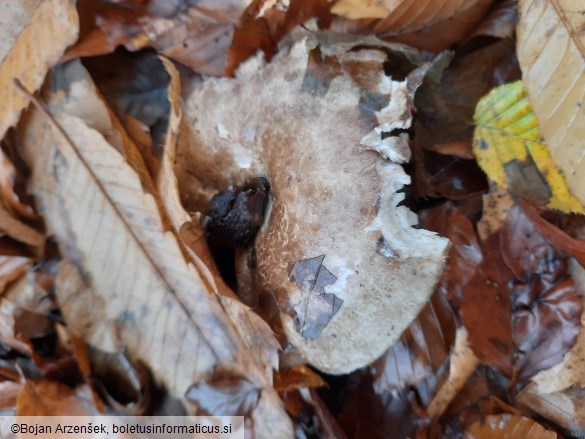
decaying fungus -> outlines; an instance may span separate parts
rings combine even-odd
[[[345,373],[367,364],[383,353],[400,335],[427,301],[442,270],[448,241],[428,231],[414,228],[416,216],[405,207],[399,206],[405,195],[397,192],[410,181],[400,164],[408,161],[410,154],[406,134],[393,135],[393,131],[410,127],[413,95],[424,73],[424,67],[414,71],[403,82],[395,81],[384,74],[385,52],[374,48],[348,51],[321,46],[310,36],[305,36],[266,65],[258,57],[241,66],[236,79],[208,79],[192,91],[186,102],[177,160],[177,171],[182,182],[191,185],[182,195],[189,209],[207,210],[212,194],[234,184],[241,184],[250,177],[266,176],[270,182],[271,194],[266,219],[255,240],[256,268],[252,274],[257,288],[264,294],[274,298],[288,339],[309,363],[328,373]]]

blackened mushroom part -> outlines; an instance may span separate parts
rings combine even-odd
[[[350,52],[325,50],[309,37],[285,49],[267,66],[258,57],[241,66],[236,79],[211,79],[196,88],[187,99],[177,160],[180,180],[190,186],[182,199],[190,209],[199,206],[204,211],[215,188],[238,184],[253,176],[266,175],[270,181],[272,194],[265,223],[255,240],[257,266],[254,275],[256,284],[264,293],[277,299],[283,326],[290,341],[309,363],[328,373],[346,373],[370,363],[394,343],[428,300],[443,267],[448,241],[429,231],[413,228],[417,217],[406,208],[397,206],[405,196],[397,191],[411,182],[400,164],[410,159],[406,134],[388,137],[382,134],[410,127],[413,94],[425,68],[416,69],[405,81],[397,82],[384,75],[385,52],[372,49]]]

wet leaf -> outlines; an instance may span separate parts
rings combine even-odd
[[[472,347],[480,359],[511,378],[522,380],[561,361],[564,355],[574,344],[580,329],[580,318],[583,307],[581,300],[576,293],[573,281],[567,278],[567,268],[564,261],[544,239],[524,215],[519,207],[513,207],[500,231],[491,235],[480,243],[484,261],[478,265],[474,277],[466,284],[462,286],[463,296],[461,315],[464,326],[468,329]]]

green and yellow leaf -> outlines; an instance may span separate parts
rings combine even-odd
[[[490,180],[500,186],[508,188],[511,192],[561,211],[583,213],[585,210],[579,201],[569,190],[563,174],[555,165],[547,148],[542,139],[537,118],[532,109],[522,82],[518,81],[497,87],[479,101],[474,116],[476,127],[474,134],[473,149],[477,161]]]

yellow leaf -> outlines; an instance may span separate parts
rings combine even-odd
[[[474,119],[476,126],[473,143],[473,150],[479,164],[490,179],[500,186],[509,188],[511,192],[524,196],[564,212],[584,212],[584,208],[577,198],[570,192],[562,172],[557,169],[541,136],[537,118],[532,109],[521,80],[495,88],[481,99],[476,108]]]

